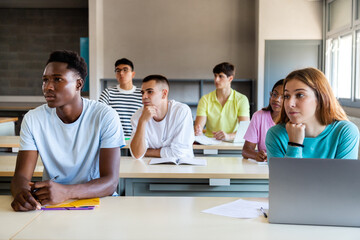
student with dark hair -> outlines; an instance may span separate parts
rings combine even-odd
[[[231,84],[235,74],[235,69],[233,65],[227,62],[223,62],[215,66],[213,70],[214,76],[214,81],[216,88],[216,90],[202,97],[198,103],[196,121],[195,119],[194,129],[195,135],[202,135],[205,124],[206,126],[206,131],[205,135],[209,137],[213,137],[219,140],[234,140],[239,121],[245,121],[249,120],[249,102],[246,96],[232,89]]]
[[[243,157],[248,158],[254,159],[260,162],[267,161],[267,155],[265,143],[266,134],[269,128],[275,125],[275,121],[280,113],[283,100],[283,78],[275,83],[270,94],[269,105],[265,108],[258,111],[253,115],[249,126],[244,136],[245,142],[242,152]],[[256,145],[258,149],[256,152]]]
[[[81,92],[87,72],[86,63],[77,53],[69,51],[56,51],[51,54],[44,71],[42,78],[42,90],[47,103],[27,113],[22,122],[20,136],[20,150],[18,154],[15,172],[11,185],[11,189],[14,199],[11,205],[15,211],[26,211],[39,209],[41,205],[60,203],[68,199],[101,197],[113,194],[117,187],[119,176],[120,149],[125,143],[121,125],[116,113],[113,109],[98,102],[81,98]],[[32,184],[31,180],[39,154],[44,165],[43,181]]]
[[[157,75],[151,75],[143,78],[142,89],[142,101],[144,106],[135,113],[132,118],[133,134],[130,145],[130,151],[133,157],[138,159],[144,156],[149,157],[194,157],[193,152],[192,145],[194,141],[193,126],[193,122],[190,108],[185,104],[172,100],[168,101],[169,87],[169,83],[165,76]]]
[[[357,159],[358,155],[359,135],[358,128],[348,120],[347,116],[335,97],[328,81],[323,73],[317,69],[313,68],[306,68],[291,72],[286,78],[284,82],[284,98],[283,105],[276,125],[269,129],[266,138],[266,146],[268,158],[275,157],[312,158],[353,159]]]
[[[134,66],[132,62],[125,58],[121,58],[123,59],[118,59],[115,63],[115,75],[119,85],[104,90],[100,96],[99,101],[106,104],[110,106],[117,111],[119,118],[120,118],[124,133],[127,137],[131,136],[132,129],[131,126],[131,118],[134,113],[142,106],[141,93],[140,89],[133,85],[133,79],[135,75]]]

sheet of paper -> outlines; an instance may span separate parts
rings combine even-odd
[[[203,145],[211,145],[220,144],[223,142],[215,139],[216,138],[211,138],[204,136],[206,135],[201,135],[199,136],[195,136],[195,142],[197,142]]]
[[[208,209],[202,211],[202,212],[207,213],[224,216],[236,218],[256,218],[263,215],[261,211],[260,210],[261,206],[264,209],[268,209],[268,202],[261,202],[251,201],[239,199],[239,200],[225,204],[221,205]]]
[[[268,165],[268,162],[259,162],[253,159],[246,159],[250,162],[255,163],[259,165],[266,165],[264,166]]]

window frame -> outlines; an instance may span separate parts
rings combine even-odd
[[[325,22],[324,26],[325,38],[325,43],[330,39],[338,39],[340,45],[340,38],[347,35],[352,34],[352,48],[351,71],[351,98],[338,98],[341,105],[348,107],[360,108],[360,96],[356,97],[356,88],[360,86],[360,78],[357,82],[355,77],[360,76],[360,72],[356,72],[356,65],[359,64],[360,56],[357,56],[357,47],[359,47],[356,43],[356,35],[358,31],[360,35],[360,10],[358,13],[357,10],[358,4],[360,4],[360,0],[352,0],[351,21],[351,25],[349,26],[343,27],[329,31],[330,17],[329,10],[330,12],[330,4],[337,0],[327,0],[325,3]],[[328,44],[324,44],[325,48],[324,55],[325,62],[329,64],[329,66],[325,65],[324,67],[325,71],[330,77],[329,81],[332,87],[334,86],[334,80],[332,77],[333,70],[331,70],[333,65],[332,58],[328,59],[327,58],[326,52],[328,52]],[[358,67],[358,71],[360,71],[360,67]],[[338,85],[338,79],[336,79],[337,83]],[[339,53],[336,57],[338,58]]]

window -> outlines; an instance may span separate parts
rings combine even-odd
[[[357,31],[356,36],[356,58],[355,65],[356,65],[355,69],[356,79],[355,85],[356,93],[356,99],[359,99],[360,101],[360,31]]]
[[[360,0],[328,0],[326,3],[326,26],[323,27],[327,29],[326,34],[325,59],[325,73],[333,89],[334,93],[342,105],[353,107],[360,107],[360,23],[360,18],[358,21],[357,19],[360,12],[359,8]]]
[[[352,65],[352,35],[349,35],[341,37],[340,38],[338,50],[338,64],[337,64],[338,72],[337,81],[338,79],[337,93],[336,95],[340,98],[350,99],[351,97]]]
[[[328,31],[332,31],[343,28],[351,25],[351,10],[352,0],[335,0],[330,2],[328,6],[329,10],[329,26]]]

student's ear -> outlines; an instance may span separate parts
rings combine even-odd
[[[234,77],[235,76],[230,76],[229,78],[229,82],[233,82],[232,81]]]
[[[168,89],[162,89],[162,99],[168,98],[167,97],[168,93]]]
[[[84,80],[80,78],[79,77],[76,81],[76,88],[77,90],[81,90],[83,88],[84,84]]]
[[[132,73],[132,78],[134,78],[136,73],[134,70]]]

